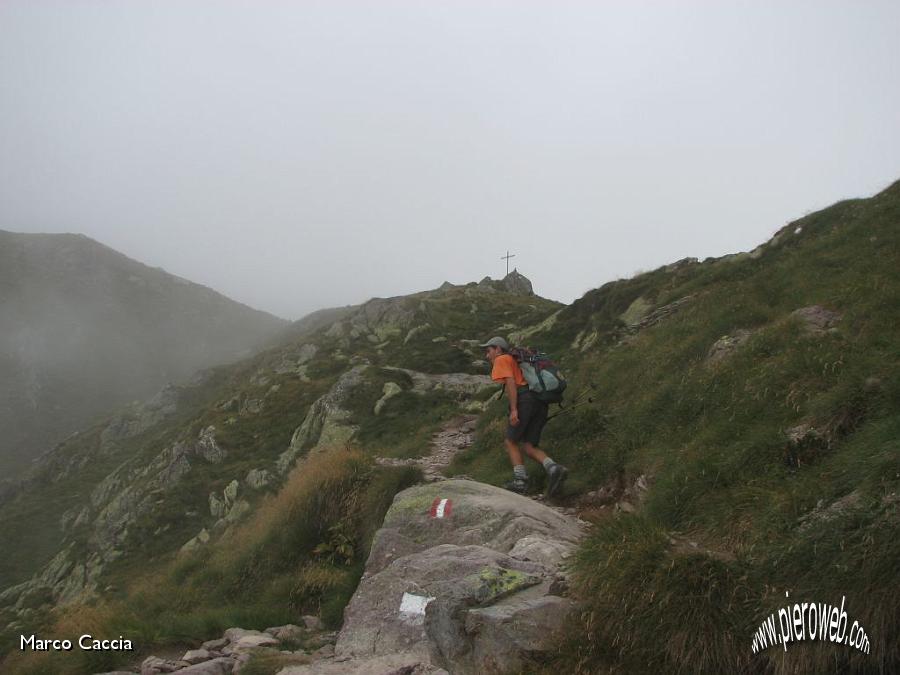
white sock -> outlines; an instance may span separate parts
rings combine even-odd
[[[556,464],[550,457],[548,457],[543,460],[542,464],[546,471],[549,471],[550,468]]]
[[[523,480],[523,481],[527,480],[527,474],[526,469],[524,465],[515,465],[513,468],[514,477],[519,480]]]

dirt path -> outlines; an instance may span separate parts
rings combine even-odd
[[[448,421],[441,429],[432,436],[430,446],[431,452],[426,456],[414,459],[376,458],[378,464],[386,466],[400,466],[407,465],[420,466],[428,483],[446,478],[442,472],[452,461],[456,454],[472,445],[474,438],[474,433],[478,415],[460,415]]]
[[[376,457],[376,463],[385,466],[402,466],[407,465],[418,466],[422,469],[426,483],[447,479],[443,472],[457,454],[473,444],[478,415],[460,415],[446,422],[441,429],[432,436],[430,445],[431,451],[427,456],[414,459],[403,459]],[[533,500],[537,501],[563,514],[576,516],[581,524],[586,525],[585,521],[581,520],[579,509],[558,504],[546,499],[542,493],[525,495]]]
[[[426,456],[414,459],[376,458],[378,464],[386,466],[418,466],[422,469],[426,483],[447,479],[443,473],[457,454],[473,444],[478,416],[469,414],[455,417],[444,424],[440,430],[433,435],[430,444],[430,453]],[[564,515],[574,516],[583,528],[590,524],[582,518],[590,511],[596,516],[599,511],[608,509],[607,514],[622,510],[633,512],[648,488],[646,477],[641,475],[635,482],[624,490],[609,486],[587,494],[587,500],[568,500],[569,505],[562,505],[555,500],[549,500],[541,493],[525,495]],[[730,553],[710,550],[684,536],[671,532],[669,539],[673,553],[680,555],[702,553],[723,560],[731,560],[734,556]]]

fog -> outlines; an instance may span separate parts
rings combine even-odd
[[[4,478],[27,467],[31,459],[54,446],[66,436],[108,416],[111,411],[130,402],[152,396],[168,383],[181,384],[193,378],[198,370],[244,358],[283,338],[284,322],[228,300],[206,288],[148,268],[81,237],[58,235],[18,235],[0,231],[0,456],[0,494]]]
[[[22,232],[81,232],[141,261],[214,288],[237,300],[291,319],[320,308],[505,274],[505,250],[542,296],[569,302],[591,287],[687,256],[706,257],[752,248],[792,219],[846,197],[868,196],[900,177],[898,2],[366,2],[136,2],[7,0],[0,5],[0,229]]]

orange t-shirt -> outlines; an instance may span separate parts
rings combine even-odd
[[[501,354],[494,359],[491,376],[492,380],[500,382],[504,381],[508,377],[514,377],[515,384],[520,387],[528,385],[517,362],[513,356],[508,354]]]

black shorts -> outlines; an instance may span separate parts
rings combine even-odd
[[[534,446],[539,446],[541,434],[548,417],[548,404],[538,399],[533,392],[526,390],[518,392],[518,410],[519,422],[517,426],[507,425],[506,438],[516,442],[527,442]]]

